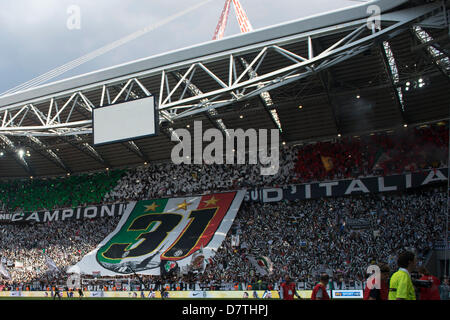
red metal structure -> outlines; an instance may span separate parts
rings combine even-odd
[[[214,35],[213,40],[217,40],[222,39],[225,31],[231,6],[231,2],[233,2],[237,19],[240,27],[241,33],[251,32],[253,29],[249,20],[242,6],[238,0],[226,0],[217,26]]]

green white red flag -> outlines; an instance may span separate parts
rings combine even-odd
[[[76,265],[82,273],[89,274],[100,272],[100,276],[135,273],[153,275],[159,275],[161,261],[175,261],[180,268],[190,265],[193,254],[202,250],[206,260],[212,257],[224,240],[231,226],[245,195],[245,190],[179,198],[154,199],[129,203],[126,207],[123,215],[116,229],[103,240],[94,251],[90,252]]]

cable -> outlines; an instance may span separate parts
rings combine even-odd
[[[94,51],[50,71],[40,76],[30,80],[3,93],[0,96],[8,95],[34,87],[53,78],[73,69],[106,53],[117,48],[150,32],[192,11],[193,11],[209,2],[213,0],[206,0],[187,9],[173,15],[159,22],[148,26],[125,37],[115,41]]]

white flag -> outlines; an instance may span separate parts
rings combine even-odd
[[[267,270],[263,267],[260,264],[259,266],[257,259],[252,255],[250,255],[246,257],[250,263],[256,270],[260,275],[264,276],[269,274],[268,270]]]
[[[239,247],[240,243],[240,238],[238,234],[236,235],[232,235],[231,238],[231,246],[234,247]]]
[[[59,268],[57,267],[55,263],[50,257],[46,256],[46,262],[48,267],[50,271],[55,272],[60,272]]]
[[[11,279],[10,275],[8,271],[4,266],[3,263],[0,263],[0,275],[2,275],[5,279],[9,280]]]

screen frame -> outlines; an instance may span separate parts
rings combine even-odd
[[[141,139],[154,136],[158,136],[160,132],[159,120],[159,114],[156,101],[153,95],[148,96],[144,97],[124,102],[113,104],[109,104],[99,107],[92,109],[92,142],[94,147],[96,147],[119,143]],[[114,106],[119,106],[123,104],[140,100],[148,99],[149,98],[153,98],[154,120],[154,129],[155,129],[153,134],[147,134],[124,139],[112,140],[107,142],[95,143],[95,110],[101,109]]]

